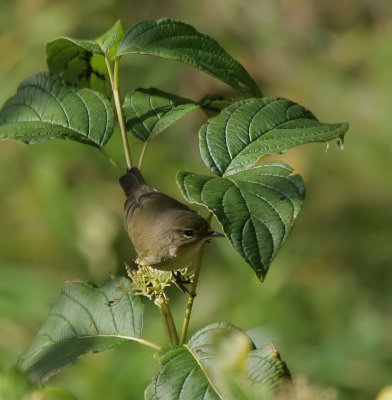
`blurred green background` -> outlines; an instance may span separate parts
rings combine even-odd
[[[294,374],[306,373],[314,383],[337,388],[340,399],[372,399],[381,388],[392,383],[392,188],[390,173],[392,162],[391,128],[392,94],[392,3],[388,0],[248,0],[244,2],[229,0],[186,2],[178,0],[167,1],[73,0],[0,0],[0,96],[1,104],[16,91],[17,86],[23,79],[45,68],[44,45],[46,41],[62,35],[83,38],[97,37],[121,18],[125,29],[144,19],[171,17],[187,22],[216,39],[246,67],[267,96],[283,96],[308,107],[324,122],[350,122],[343,152],[332,143],[327,153],[325,145],[307,145],[291,150],[283,157],[306,181],[307,197],[292,233],[273,263],[265,282],[261,285],[252,271],[225,241],[217,241],[209,247],[191,322],[191,333],[213,321],[229,321],[249,331],[258,346],[273,340]],[[76,143],[55,141],[30,146],[3,140],[0,144],[0,369],[13,365],[39,329],[65,280],[82,277],[103,284],[110,272],[123,274],[123,263],[130,260],[131,250],[122,222],[123,195],[117,183],[120,174],[97,150]],[[145,388],[158,367],[151,350],[130,345],[99,354],[86,356],[76,365],[54,377],[51,382],[66,388],[80,399],[141,399]],[[201,112],[195,112],[152,141],[146,155],[145,174],[152,184],[178,198],[180,194],[174,179],[177,170],[182,169],[203,173],[207,171],[198,154],[197,131],[205,119]],[[130,88],[155,86],[196,100],[208,93],[234,94],[230,89],[212,78],[183,65],[146,56],[130,56],[123,59],[121,75],[123,94]],[[159,315],[151,305],[146,308],[145,338],[164,344]],[[124,168],[121,144],[117,131],[105,150]],[[173,305],[176,321],[181,324],[187,298],[173,291]],[[141,145],[131,140],[136,155]]]

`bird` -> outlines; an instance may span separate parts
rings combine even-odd
[[[176,271],[190,266],[203,243],[214,237],[225,237],[221,233],[214,231],[206,220],[195,211],[166,194],[158,191],[148,185],[140,171],[137,167],[131,167],[124,175],[120,177],[119,182],[126,196],[124,205],[125,227],[137,254],[136,265],[145,266],[165,271]]]

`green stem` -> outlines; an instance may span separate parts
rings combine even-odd
[[[141,170],[143,161],[147,146],[149,142],[150,141],[145,141],[141,152],[138,165],[138,169]]]
[[[132,340],[134,340],[139,343],[151,348],[157,351],[163,350],[162,349],[162,348],[154,343],[148,341],[140,338],[135,338]]]
[[[185,313],[182,330],[180,341],[180,345],[183,345],[185,343],[189,326],[190,318],[193,306],[194,300],[196,296],[196,291],[200,273],[204,251],[205,243],[203,243],[199,251],[196,262],[195,268],[192,285],[190,291],[190,295],[188,299],[187,307]],[[210,223],[212,217],[212,213],[205,219]]]
[[[192,285],[190,291],[190,295],[188,299],[187,307],[185,313],[180,341],[180,345],[183,345],[185,343],[189,325],[190,319],[191,314],[195,296],[196,296],[196,290],[199,277],[200,273],[205,243],[203,243],[199,251],[196,263],[193,279]]]
[[[113,97],[116,110],[121,133],[126,161],[127,166],[128,170],[132,168],[132,163],[131,156],[129,148],[128,138],[126,130],[124,118],[121,102],[121,98],[119,88],[119,58],[116,58],[114,62],[114,71],[112,72],[109,60],[105,56],[105,61],[108,71],[112,88],[113,93]]]
[[[164,311],[162,307],[158,306],[161,316],[162,322],[167,339],[169,346],[172,346],[173,344],[173,340],[171,330],[168,323],[167,318],[167,316]]]
[[[170,346],[178,345],[179,341],[178,340],[178,336],[177,332],[173,318],[168,302],[169,300],[162,297],[158,297],[154,302],[158,307],[160,311],[163,325],[164,329],[168,342]]]
[[[117,164],[109,155],[103,148],[99,148],[99,150],[110,163],[116,168],[120,170],[119,166]]]
[[[167,317],[167,320],[171,333],[173,345],[178,345],[179,343],[179,341],[177,331],[172,314],[168,302],[168,298],[163,305],[163,308],[165,313]]]

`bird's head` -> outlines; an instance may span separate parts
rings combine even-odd
[[[176,247],[184,249],[203,242],[215,237],[223,237],[224,235],[213,230],[205,219],[195,212],[186,210],[177,210],[171,219],[169,235],[170,235],[172,244]]]

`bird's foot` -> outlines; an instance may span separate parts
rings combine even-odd
[[[185,272],[184,274],[179,271],[172,271],[172,277],[173,277],[172,281],[183,293],[187,293],[190,296],[195,298],[196,294],[191,292],[185,285],[191,284],[192,282],[191,277]]]

